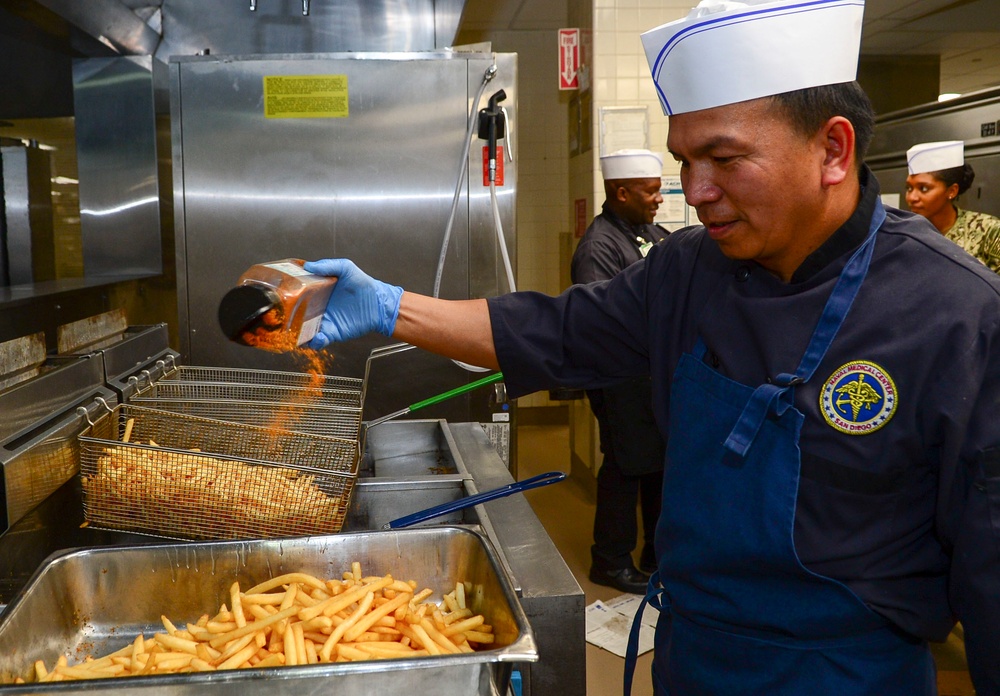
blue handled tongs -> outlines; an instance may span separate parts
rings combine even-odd
[[[382,530],[396,529],[410,526],[426,520],[499,498],[561,481],[566,478],[566,473],[556,471],[541,474],[523,481],[510,484],[506,486],[456,500],[426,509],[391,521],[382,526]]]

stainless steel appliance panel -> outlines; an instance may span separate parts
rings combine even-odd
[[[23,517],[79,471],[79,445],[77,436],[86,422],[80,414],[68,413],[60,416],[48,424],[43,432],[24,443],[14,443],[14,446],[4,445],[0,451],[4,460],[0,466],[2,473],[0,496],[4,508],[0,510],[0,530],[6,529]],[[112,405],[115,398],[104,392],[99,393]]]
[[[183,58],[171,63],[171,87],[179,304],[182,353],[194,364],[285,370],[303,369],[288,358],[233,344],[219,331],[216,314],[218,301],[246,268],[265,259],[347,256],[373,276],[430,295],[457,180],[471,102],[494,56],[482,54],[425,53],[421,54],[357,54]],[[506,289],[499,252],[493,237],[488,188],[482,187],[482,141],[473,140],[443,277],[440,296],[455,299],[495,294]],[[412,351],[404,357],[384,361],[374,371],[365,419],[382,415],[475,377],[443,359]],[[263,77],[277,75],[346,75],[350,109],[347,117],[265,118],[263,111]],[[387,341],[381,337],[371,337],[335,347],[329,373],[360,377],[370,349]],[[485,390],[444,404],[428,417],[488,420],[489,394]],[[506,89],[508,113],[516,111],[516,56],[498,57],[499,75],[484,92],[480,108],[496,89]],[[514,249],[513,208],[517,168],[508,161],[499,197],[509,251]],[[470,264],[470,243],[476,247],[476,264]]]
[[[42,367],[42,373],[33,379],[20,383],[0,392],[0,410],[3,414],[0,424],[0,444],[18,439],[48,418],[67,408],[76,406],[105,384],[103,366],[99,356],[89,355],[76,358],[52,359]],[[4,459],[0,453],[0,463]]]
[[[62,360],[54,359],[44,366],[41,375],[0,392],[0,411],[4,416],[0,423],[0,533],[21,518],[77,472],[79,467],[79,447],[76,437],[87,425],[86,418],[76,410],[83,407],[92,419],[117,404],[117,396],[104,385],[103,363],[98,354]]]
[[[75,60],[73,70],[75,118],[78,160],[80,208],[85,273],[90,277],[130,274],[159,274],[163,268],[160,232],[160,193],[157,164],[155,82],[161,80],[165,90],[166,66],[149,56],[116,57]]]
[[[0,251],[0,260],[6,261],[2,276],[3,284],[18,285],[55,279],[54,235],[52,222],[51,171],[49,153],[36,147],[17,144],[0,146],[0,183],[3,187],[0,197],[0,214],[4,215],[5,223],[1,229],[0,244],[6,248]]]

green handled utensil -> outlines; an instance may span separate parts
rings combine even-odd
[[[372,420],[367,425],[368,429],[387,421],[407,414],[427,406],[433,405],[478,388],[485,385],[497,382],[503,379],[503,373],[495,373],[468,384],[458,387],[437,395],[417,402],[397,411]]]

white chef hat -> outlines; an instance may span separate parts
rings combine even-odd
[[[937,171],[962,166],[964,162],[964,141],[939,141],[919,144],[912,147],[907,151],[907,168],[910,175]]]
[[[600,158],[601,167],[604,180],[630,179],[641,178],[658,178],[662,177],[663,161],[663,155],[646,149],[621,149]]]
[[[641,38],[661,105],[666,116],[720,106],[812,87],[853,81],[856,77],[865,0],[703,0],[684,19],[662,25],[642,34]]]

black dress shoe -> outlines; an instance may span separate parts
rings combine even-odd
[[[592,567],[589,574],[589,580],[595,584],[612,587],[626,593],[645,595],[649,577],[632,566],[615,570],[601,571]]]

